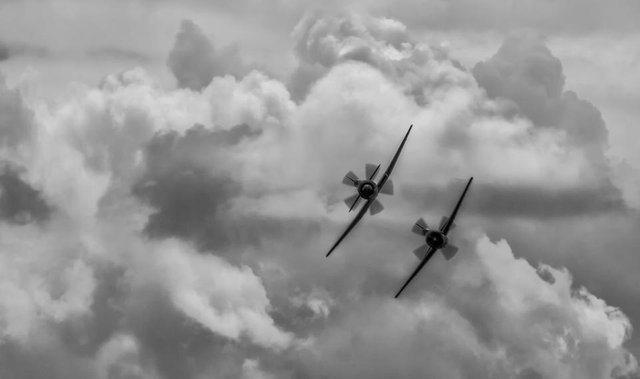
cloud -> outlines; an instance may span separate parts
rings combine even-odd
[[[220,250],[231,243],[225,221],[228,203],[241,188],[240,184],[233,178],[233,173],[216,170],[216,166],[221,167],[218,162],[225,159],[223,149],[241,142],[245,138],[255,137],[259,132],[252,131],[248,125],[242,124],[227,130],[207,130],[203,125],[197,125],[187,130],[181,137],[175,132],[155,135],[148,144],[145,153],[146,171],[133,188],[133,193],[139,198],[151,205],[156,211],[149,216],[145,231],[150,237],[179,237],[197,242],[202,248]]]
[[[41,192],[32,187],[21,179],[18,170],[9,166],[5,166],[0,171],[0,217],[9,223],[22,224],[28,223],[34,220],[40,222],[48,219],[52,211],[50,207],[42,197]]]
[[[44,57],[50,55],[50,51],[46,48],[41,46],[27,44],[21,43],[7,43],[0,40],[0,62],[4,61],[17,56]]]
[[[572,91],[564,91],[565,78],[560,60],[552,55],[541,39],[532,35],[525,34],[507,38],[496,54],[487,61],[477,63],[473,69],[474,77],[491,98],[502,97],[514,102],[520,113],[537,125],[558,127],[566,131],[573,142],[580,146],[601,146],[607,142],[607,131],[599,111],[590,103],[581,99]]]
[[[4,76],[0,75],[0,148],[13,148],[25,140],[30,136],[32,129],[31,118],[33,113],[27,109],[17,88],[9,88],[6,83]]]
[[[407,295],[412,299],[399,302],[384,298],[361,299],[351,306],[351,310],[337,317],[318,334],[308,355],[303,355],[303,364],[309,373],[321,371],[333,377],[344,378],[364,375],[375,378],[394,377],[409,378],[426,373],[435,377],[447,376],[456,378],[479,377],[555,377],[559,378],[586,377],[609,377],[613,371],[632,371],[637,369],[637,363],[621,346],[631,329],[629,321],[619,310],[609,307],[583,289],[574,290],[570,276],[566,271],[543,267],[556,279],[554,283],[545,282],[527,262],[514,258],[505,241],[494,243],[483,237],[476,241],[476,253],[455,262],[444,277],[438,279],[439,285],[427,285],[424,274]],[[427,270],[432,273],[439,269],[437,264]]]
[[[102,60],[105,59],[121,60],[126,61],[132,61],[142,63],[149,63],[151,60],[151,58],[145,55],[133,50],[124,49],[115,47],[105,46],[107,47],[96,48],[88,50],[86,53],[89,57]]]
[[[484,183],[480,180],[475,180],[473,187],[473,193],[469,195],[469,199],[465,205],[466,212],[479,214],[490,217],[508,217],[526,219],[551,219],[565,217],[595,215],[627,211],[627,206],[619,189],[611,183],[605,183],[600,187],[584,188],[554,189],[542,188],[525,185],[501,185],[497,183]],[[436,209],[444,213],[448,212],[455,199],[455,194],[461,191],[462,186],[456,182],[451,182],[444,186],[433,187],[427,190],[423,187],[406,187],[401,191],[416,205],[426,211]]]
[[[595,117],[566,92],[539,100],[564,105],[553,124],[542,126],[519,108],[482,88],[472,73],[451,59],[444,50],[419,42],[400,21],[345,14],[311,14],[296,29],[296,53],[301,64],[320,68],[296,102],[284,83],[256,70],[237,77],[206,72],[212,78],[197,82],[200,90],[164,88],[142,68],[109,75],[96,87],[76,86],[56,104],[23,99],[19,90],[8,90],[12,114],[27,114],[28,133],[9,140],[5,156],[25,169],[20,177],[56,210],[43,226],[0,223],[0,330],[3,340],[0,356],[7,377],[21,377],[38,356],[39,366],[26,374],[84,378],[119,377],[337,377],[513,377],[596,378],[637,373],[637,362],[625,347],[633,328],[623,312],[574,282],[568,270],[518,259],[520,248],[504,240],[497,215],[517,215],[529,222],[573,223],[566,215],[606,217],[623,206],[618,196],[593,199],[609,183],[603,141],[589,134],[584,141],[568,121]],[[469,211],[452,236],[462,252],[447,263],[437,254],[400,301],[390,297],[416,263],[410,251],[422,242],[408,231],[412,221],[436,209],[417,208],[411,194],[401,190],[384,200],[386,212],[366,220],[329,261],[322,254],[349,218],[340,200],[351,190],[340,184],[341,174],[369,162],[387,162],[410,122],[416,124],[393,176],[398,188],[435,188],[450,198],[450,177],[476,174],[478,182],[468,200]],[[495,58],[509,67],[543,66],[543,78],[562,91],[557,70],[545,71],[555,60],[536,41],[515,52],[517,59]],[[524,69],[501,85],[536,93],[539,81],[522,79],[528,71]],[[514,203],[531,200],[514,212],[496,205],[495,195]]]
[[[447,30],[503,30],[523,28],[530,28],[560,33],[584,33],[589,31],[612,30],[624,32],[638,30],[631,15],[639,11],[637,3],[623,2],[612,7],[595,0],[580,1],[576,0],[567,0],[539,3],[529,0],[513,3],[506,0],[491,0],[480,2],[465,0],[456,0],[448,2],[407,0],[391,4],[385,1],[364,1],[366,7],[370,12],[400,19],[411,27]]]
[[[326,15],[322,12],[308,13],[295,28],[294,35],[296,39],[295,50],[300,65],[292,75],[290,86],[295,99],[304,98],[312,84],[332,67],[342,62],[349,61],[364,62],[378,69],[401,84],[406,92],[412,95],[420,105],[429,101],[429,91],[437,88],[467,80],[468,76],[463,73],[464,69],[454,60],[448,58],[444,52],[419,42],[412,38],[403,24],[393,19],[335,15]]]
[[[237,75],[243,71],[237,48],[233,46],[217,51],[209,40],[203,33],[199,26],[190,20],[183,20],[176,38],[174,45],[167,59],[167,64],[174,75],[180,88],[188,88],[194,90],[200,90],[208,85],[214,77],[229,74]]]

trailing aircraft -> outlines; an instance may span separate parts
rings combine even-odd
[[[420,263],[411,275],[396,294],[395,297],[396,299],[408,285],[437,251],[440,250],[447,260],[451,259],[458,251],[458,247],[450,244],[447,236],[450,230],[455,227],[454,221],[461,204],[474,177],[470,177],[453,211],[449,217],[443,217],[440,224],[439,228],[431,230],[423,218],[418,219],[412,228],[413,232],[425,237],[425,244],[414,250],[414,254],[420,259]]]

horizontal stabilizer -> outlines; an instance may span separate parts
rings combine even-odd
[[[358,178],[356,174],[351,171],[349,171],[345,176],[342,181],[343,184],[351,186],[357,186],[359,178]]]
[[[356,194],[346,198],[344,201],[349,210],[350,211],[356,207],[360,200],[360,198],[359,194]]]
[[[375,198],[372,202],[369,210],[371,215],[374,215],[381,212],[384,208],[380,201],[376,199]]]
[[[392,180],[390,180],[390,179],[386,181],[382,187],[379,192],[383,194],[389,195],[393,195],[394,191],[394,188]]]
[[[419,218],[413,226],[412,228],[412,232],[419,235],[423,235],[424,236],[428,230],[428,226],[426,222],[425,222],[423,218]]]
[[[420,260],[423,260],[425,257],[428,250],[428,246],[426,244],[417,248],[413,251],[414,255]]]
[[[441,251],[446,260],[450,260],[451,259],[455,256],[459,249],[456,246],[452,245],[448,245],[441,249]]]
[[[367,163],[365,166],[365,174],[367,179],[372,180],[375,176],[378,170],[380,165],[373,164]]]

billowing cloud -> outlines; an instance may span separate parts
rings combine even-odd
[[[48,219],[52,210],[42,197],[40,191],[32,187],[21,179],[18,170],[10,166],[0,167],[0,218],[8,222],[19,224],[23,224],[32,221],[43,221]]]
[[[237,74],[243,71],[237,48],[233,46],[217,51],[198,25],[190,20],[184,20],[181,25],[173,47],[168,57],[167,64],[173,73],[180,88],[188,88],[194,90],[200,90],[208,85],[214,76],[222,76],[228,74]]]
[[[18,178],[56,210],[43,225],[0,223],[0,374],[11,379],[48,373],[55,378],[183,378],[412,377],[623,378],[638,374],[636,358],[625,348],[633,329],[625,314],[574,281],[568,269],[525,261],[498,224],[504,215],[532,221],[567,222],[566,216],[624,216],[624,202],[609,180],[606,138],[594,107],[564,90],[562,67],[540,40],[533,40],[515,47],[510,39],[495,57],[484,63],[485,76],[466,70],[442,49],[420,42],[400,21],[363,16],[312,13],[303,19],[294,32],[296,55],[301,66],[288,85],[256,70],[235,76],[208,68],[217,61],[215,49],[193,23],[184,24],[171,54],[176,77],[186,88],[166,89],[142,68],[107,76],[97,87],[75,86],[56,104],[24,99],[18,89],[5,90],[11,120],[21,121],[29,133],[19,133],[15,122],[2,124],[3,157],[25,168]],[[442,189],[433,201],[455,198],[452,176],[478,176],[452,239],[462,250],[448,263],[437,255],[399,301],[391,294],[417,263],[410,251],[422,242],[408,231],[416,217],[435,218],[437,207],[415,201],[430,189]],[[369,162],[387,162],[409,123],[416,125],[394,174],[396,197],[384,197],[385,212],[366,220],[329,260],[323,252],[349,218],[340,199],[351,190],[340,184],[341,174]],[[594,132],[581,133],[581,120],[590,120]],[[533,99],[540,108],[524,109],[522,99]],[[512,210],[522,199],[531,199],[529,205]],[[598,199],[603,188],[615,196]],[[182,67],[190,56],[198,64]],[[511,201],[500,209],[499,198]],[[491,93],[488,82],[501,89]]]

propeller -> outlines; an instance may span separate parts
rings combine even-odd
[[[349,171],[343,178],[342,183],[349,186],[356,187],[360,184],[360,179],[353,171]],[[379,171],[380,165],[372,164],[369,163],[365,165],[365,177],[369,180],[373,180]],[[357,193],[344,199],[346,206],[349,207],[349,211],[351,211],[357,207],[361,199],[361,197]],[[377,201],[377,204],[372,204],[370,211],[371,214],[375,214],[380,212],[384,209],[381,203]],[[387,181],[390,185],[385,184],[384,193],[389,193],[393,193],[393,184]],[[383,193],[381,190],[380,193]]]

